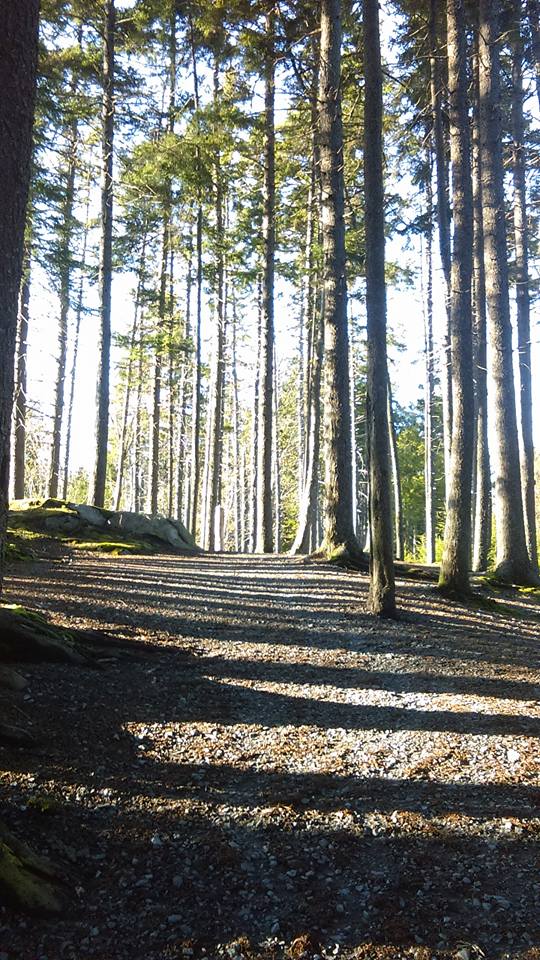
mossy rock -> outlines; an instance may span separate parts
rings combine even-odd
[[[5,899],[14,906],[27,912],[50,913],[59,913],[62,909],[62,901],[60,879],[58,871],[47,859],[37,855],[25,844],[0,825],[0,887]]]

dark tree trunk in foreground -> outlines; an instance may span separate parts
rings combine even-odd
[[[31,263],[29,244],[25,252],[19,300],[18,335],[17,350],[14,443],[14,499],[22,499],[25,495],[26,422],[27,414],[27,357],[30,297]]]
[[[465,597],[470,593],[469,574],[471,559],[471,497],[473,454],[473,434],[470,418],[474,403],[472,357],[472,303],[471,298],[473,233],[470,146],[467,93],[467,54],[464,0],[447,0],[450,134],[454,223],[451,287],[451,326],[453,415],[451,457],[443,551],[438,587],[454,595]]]
[[[389,376],[387,367],[383,160],[382,105],[382,77],[379,26],[378,0],[364,0],[364,58],[365,82],[364,161],[366,256],[366,298],[368,366],[367,389],[367,409],[370,503],[370,585],[368,605],[372,613],[381,616],[396,616],[395,600],[389,436],[387,413]]]
[[[520,440],[521,474],[525,529],[528,552],[533,567],[537,570],[537,549],[535,501],[534,451],[532,406],[531,333],[530,310],[527,205],[525,140],[523,108],[524,95],[523,80],[523,43],[521,33],[521,0],[514,0],[514,12],[512,62],[512,103],[511,107],[513,148],[514,222],[517,324],[519,367],[520,405]]]
[[[500,35],[499,0],[479,0],[480,126],[483,211],[485,246],[486,287],[489,317],[496,444],[496,472],[495,491],[497,558],[497,574],[502,580],[522,584],[534,584],[538,582],[528,555],[522,505],[518,437],[512,353],[512,335],[510,315],[508,270],[504,211],[505,207],[502,144],[499,39]]]
[[[476,491],[473,557],[473,571],[483,571],[487,569],[492,532],[491,488],[491,477],[488,435],[487,343],[487,312],[484,255],[484,238],[482,188],[482,166],[480,152],[479,125],[479,112],[480,108],[479,91],[478,36],[476,36],[476,47],[474,57],[474,76],[472,168],[474,234],[473,238],[474,344],[474,357],[476,396]]]
[[[96,459],[91,501],[95,504],[104,507],[107,467],[109,420],[111,321],[113,200],[113,145],[114,123],[114,67],[115,15],[114,0],[106,0],[104,27],[103,56],[102,158],[101,187],[101,241],[99,270],[100,326],[99,362],[97,388]]]
[[[325,509],[323,550],[330,557],[357,555],[360,551],[354,532],[353,519],[351,426],[349,375],[348,336],[344,204],[343,142],[340,87],[341,67],[341,3],[337,0],[322,0],[318,107],[320,159],[323,276],[324,366]]]
[[[274,268],[275,246],[275,142],[274,119],[275,83],[274,46],[274,15],[269,13],[266,20],[265,80],[265,127],[263,198],[263,227],[262,231],[263,247],[263,325],[261,343],[258,467],[257,476],[257,499],[258,503],[256,552],[271,552],[273,543],[272,524],[272,496],[273,400],[274,376],[273,366],[274,350]]]
[[[2,187],[0,198],[0,332],[2,347],[0,354],[0,589],[3,576],[9,483],[10,440],[19,290],[21,282],[26,210],[29,186],[38,38],[38,0],[18,0],[0,5],[0,180]],[[46,863],[15,837],[11,836],[0,822],[0,886],[3,902],[8,898],[19,906],[28,909],[58,910],[60,906]],[[15,610],[2,610],[3,621],[0,632],[9,641],[10,618],[16,618]],[[18,645],[22,639],[15,627],[15,641]]]
[[[8,504],[11,422],[14,386],[14,366],[17,330],[18,305],[22,271],[26,209],[29,185],[37,53],[38,0],[20,0],[16,3],[8,3],[0,6],[0,179],[2,186],[0,197],[0,333],[2,348],[0,352],[0,589],[2,580]]]

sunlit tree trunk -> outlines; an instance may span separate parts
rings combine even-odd
[[[473,193],[473,216],[474,234],[473,238],[474,344],[474,372],[476,392],[476,495],[474,521],[473,570],[482,571],[487,570],[492,531],[491,488],[491,476],[488,437],[487,335],[487,315],[484,255],[484,236],[482,190],[482,166],[480,153],[479,124],[479,88],[478,35],[476,31],[473,73],[472,177]]]
[[[59,293],[60,311],[58,337],[59,350],[54,398],[53,426],[49,485],[48,489],[50,497],[57,497],[60,479],[60,461],[65,388],[68,336],[68,322],[71,298],[72,252],[74,225],[75,182],[77,162],[78,123],[76,119],[70,125],[67,142],[67,160],[64,201],[62,207],[62,222],[60,226],[59,271],[60,286]]]
[[[264,71],[265,88],[264,133],[263,216],[262,234],[263,248],[263,300],[261,350],[259,420],[257,495],[258,502],[256,552],[270,552],[272,548],[272,475],[273,427],[273,394],[274,376],[273,369],[274,347],[274,268],[275,246],[275,143],[274,120],[275,83],[274,48],[274,13],[267,13],[266,20]]]
[[[22,499],[25,495],[26,421],[27,415],[27,357],[29,322],[31,274],[31,265],[30,244],[28,239],[25,250],[19,299],[16,369],[15,414],[14,435],[14,499]]]
[[[379,27],[378,0],[365,0],[363,25],[365,84],[364,161],[366,260],[366,295],[368,364],[367,387],[367,409],[370,493],[370,585],[368,605],[371,612],[379,616],[395,616],[395,606],[389,437],[388,424],[388,392],[389,380],[386,347],[386,305],[383,162],[382,99],[382,72]]]
[[[426,564],[433,564],[435,560],[436,520],[435,496],[433,434],[435,381],[434,364],[433,322],[433,205],[431,144],[428,153],[428,175],[426,183],[426,192],[428,223],[426,242],[426,281],[424,319],[425,388],[424,393],[424,472],[425,494],[425,544]]]
[[[538,0],[527,0],[527,9],[531,39],[532,52],[535,71],[536,86],[538,101],[540,106],[540,5]]]
[[[396,560],[404,560],[404,540],[402,499],[400,470],[396,430],[394,417],[391,384],[389,379],[388,384],[387,410],[392,478],[394,514],[394,552]]]
[[[499,40],[500,34],[500,0],[479,0],[480,130],[482,173],[482,187],[486,282],[491,350],[491,367],[496,448],[495,491],[497,558],[497,574],[502,580],[524,584],[537,584],[537,578],[528,555],[522,506],[518,435],[512,353],[512,334],[510,317],[508,268],[504,212],[505,207],[502,144]]]
[[[99,362],[97,384],[96,457],[91,501],[102,508],[105,502],[109,425],[111,321],[113,192],[114,86],[115,50],[115,11],[114,0],[105,0],[104,16],[103,65],[102,148],[101,192],[101,238],[99,272],[100,324]]]
[[[511,108],[513,147],[514,215],[517,327],[519,360],[520,410],[520,460],[525,529],[528,552],[533,568],[537,569],[537,547],[535,501],[534,450],[532,404],[532,371],[529,272],[529,242],[527,216],[526,164],[523,107],[524,94],[523,81],[523,42],[521,34],[521,0],[514,0],[514,21],[512,35],[512,103]]]
[[[451,259],[451,216],[449,198],[447,151],[445,140],[443,118],[443,97],[444,85],[442,64],[443,56],[443,47],[440,36],[444,10],[442,0],[430,0],[429,23],[430,47],[430,85],[436,179],[436,197],[437,221],[440,255],[444,278],[446,299],[446,321],[443,332],[441,382],[443,406],[443,440],[446,490],[448,487],[452,433],[452,381],[450,327]]]
[[[474,444],[470,421],[474,403],[472,353],[472,303],[471,299],[473,238],[472,193],[467,87],[467,50],[464,0],[447,0],[447,39],[449,74],[449,98],[453,212],[454,223],[451,286],[452,387],[453,404],[452,443],[443,551],[438,587],[454,595],[467,596],[470,590],[469,575],[471,560],[471,494]]]
[[[324,380],[325,504],[323,550],[327,556],[355,555],[361,553],[354,534],[352,518],[352,465],[346,268],[344,204],[343,139],[341,111],[341,44],[342,38],[341,3],[337,0],[321,0],[321,21],[318,107],[321,193],[322,247],[323,263]]]
[[[63,473],[63,488],[62,497],[66,500],[68,487],[71,451],[72,429],[76,381],[79,352],[79,340],[84,304],[84,296],[88,240],[89,230],[90,184],[88,178],[87,185],[85,222],[80,260],[80,272],[76,306],[75,311],[75,327],[73,339],[73,351],[69,383],[69,389],[66,424],[66,434]]]

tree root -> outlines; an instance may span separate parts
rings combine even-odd
[[[0,890],[11,904],[26,911],[37,912],[57,913],[62,910],[60,876],[53,864],[45,858],[37,855],[25,844],[12,835],[4,826],[0,823]]]
[[[6,744],[11,746],[30,747],[35,746],[37,742],[35,737],[28,731],[21,727],[4,723],[0,723],[0,743]]]

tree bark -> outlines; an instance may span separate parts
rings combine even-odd
[[[354,556],[360,553],[352,522],[352,465],[346,267],[344,207],[343,139],[340,90],[342,25],[340,0],[321,0],[321,25],[318,112],[320,163],[323,275],[324,370],[325,507],[323,553],[332,558]]]
[[[104,507],[106,486],[109,424],[111,321],[112,253],[113,209],[113,147],[114,123],[115,18],[114,0],[106,0],[105,7],[103,54],[102,160],[101,183],[101,239],[99,273],[100,319],[100,336],[97,393],[96,456],[92,496],[92,502],[98,506]]]
[[[435,563],[436,525],[433,436],[434,400],[435,387],[433,331],[433,205],[431,144],[428,155],[428,175],[426,185],[426,192],[428,219],[428,230],[426,240],[426,273],[427,271],[424,324],[425,378],[424,403],[424,473],[425,495],[425,557],[427,565]]]
[[[200,481],[200,441],[201,381],[202,377],[201,354],[202,291],[203,277],[203,260],[202,251],[203,229],[202,188],[199,182],[197,194],[196,243],[196,313],[194,327],[194,342],[192,392],[191,468],[189,509],[187,525],[195,539],[197,535],[198,506]],[[192,17],[189,22],[195,108],[197,119],[197,132],[199,132],[199,115],[200,103],[195,41]],[[197,171],[200,178],[201,170],[200,149],[197,143],[195,152]]]
[[[258,503],[256,549],[260,553],[271,552],[273,539],[272,524],[272,452],[273,448],[274,328],[274,269],[275,247],[275,146],[274,113],[275,87],[274,15],[271,11],[266,17],[264,72],[265,88],[264,133],[263,215],[262,232],[263,256],[263,296],[259,420],[258,464],[257,479],[257,499]]]
[[[471,169],[467,90],[467,50],[464,0],[447,0],[447,39],[449,74],[450,137],[454,231],[453,240],[451,286],[451,326],[453,420],[451,456],[443,552],[438,586],[446,592],[459,597],[467,597],[470,591],[469,573],[471,561],[471,496],[473,457],[473,433],[470,428],[470,417],[474,402],[472,358],[472,303],[471,299],[473,234]]]
[[[527,0],[527,9],[531,39],[531,43],[535,72],[536,87],[539,106],[540,104],[540,6],[538,0]]]
[[[30,302],[31,268],[31,259],[29,242],[24,255],[21,285],[19,299],[16,375],[14,446],[14,499],[22,499],[25,495],[26,420],[27,416],[27,358]]]
[[[520,465],[526,540],[530,560],[534,570],[538,568],[535,505],[534,450],[532,404],[532,368],[529,277],[529,243],[527,215],[525,136],[523,110],[524,93],[523,82],[523,42],[521,34],[521,0],[514,0],[512,41],[512,102],[511,109],[513,148],[514,216],[517,324],[520,396]]]
[[[72,427],[76,379],[79,349],[79,337],[84,304],[84,289],[89,228],[90,184],[88,179],[87,188],[85,223],[81,255],[79,284],[78,288],[72,362],[70,376],[66,428],[66,438],[64,456],[62,495],[63,499],[67,498],[71,449]]]
[[[59,293],[60,309],[58,338],[59,352],[57,364],[50,471],[48,490],[50,497],[57,498],[60,479],[60,460],[66,372],[68,335],[68,320],[70,308],[72,266],[73,214],[75,198],[75,184],[77,160],[78,122],[76,118],[70,125],[67,142],[67,161],[64,199],[60,229],[59,272],[60,286]],[[72,95],[75,91],[76,83],[72,82]]]
[[[442,0],[430,0],[429,34],[430,38],[430,86],[436,178],[437,220],[440,255],[445,284],[446,298],[446,322],[443,335],[441,381],[443,405],[443,438],[446,490],[448,486],[450,465],[452,432],[452,382],[450,328],[451,262],[451,215],[449,198],[448,169],[443,120],[443,72],[441,66],[443,56],[439,34],[439,25],[442,15]]]
[[[528,556],[522,505],[517,422],[512,354],[512,336],[510,316],[508,270],[504,212],[505,208],[500,95],[499,22],[500,0],[479,0],[480,130],[482,169],[482,186],[487,300],[489,316],[496,444],[496,471],[495,494],[497,545],[497,576],[502,580],[522,584],[536,584],[538,580]]]
[[[476,32],[473,74],[474,91],[473,104],[472,178],[473,194],[473,235],[474,347],[474,356],[476,395],[476,491],[473,557],[473,571],[483,571],[487,569],[492,532],[491,487],[491,475],[488,436],[487,336],[487,314],[484,251],[484,237],[482,187],[482,165],[480,151],[479,113],[480,107],[479,84],[478,36]]]
[[[394,540],[394,555],[397,560],[404,560],[404,542],[403,519],[401,484],[397,439],[393,409],[392,391],[391,384],[389,379],[388,385],[387,412],[393,492]]]
[[[366,296],[368,365],[367,388],[367,409],[370,491],[370,586],[368,604],[370,611],[379,616],[392,617],[396,614],[393,551],[389,438],[387,412],[389,381],[386,348],[386,306],[383,159],[382,100],[382,78],[378,0],[364,0],[364,17],[363,21],[365,88],[364,154],[365,222],[366,246]]]

